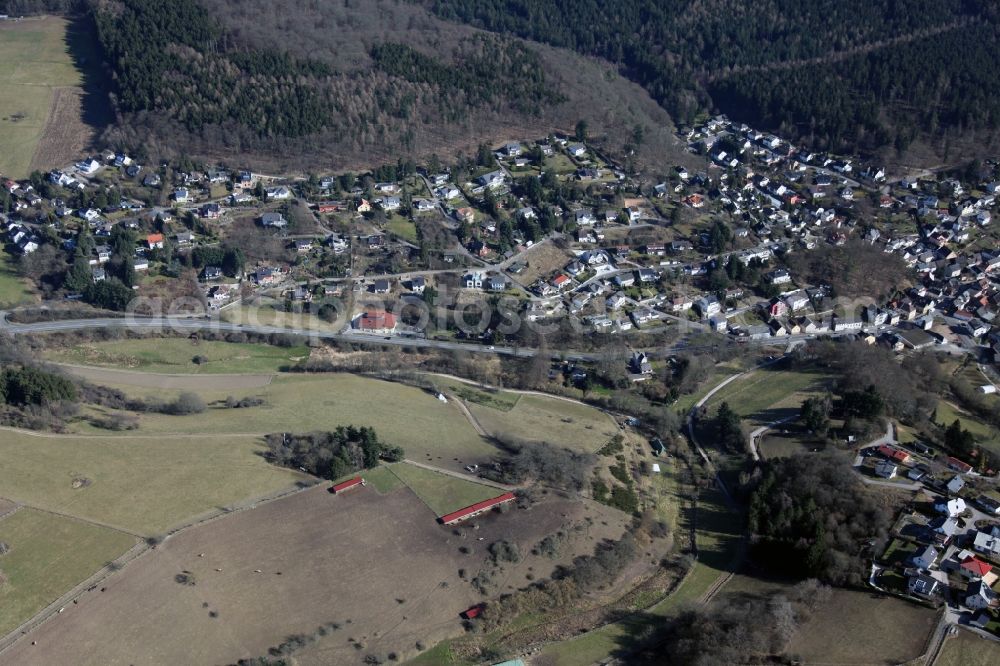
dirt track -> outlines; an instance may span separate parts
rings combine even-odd
[[[230,374],[206,375],[164,374],[83,366],[70,364],[56,364],[72,374],[89,381],[97,383],[122,384],[146,388],[185,390],[236,390],[258,388],[269,385],[274,375],[268,374]]]

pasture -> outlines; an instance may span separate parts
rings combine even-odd
[[[136,544],[137,538],[122,532],[22,506],[18,511],[0,518],[0,541],[7,543],[11,550],[0,557],[0,635],[5,635],[94,573]]]
[[[193,374],[260,373],[272,373],[308,358],[310,350],[305,346],[282,347],[266,344],[232,343],[217,341],[192,341],[186,338],[157,338],[153,339],[130,339],[81,343],[71,348],[46,350],[45,358],[50,361],[129,370],[140,370],[152,373]]]
[[[498,496],[505,491],[495,487],[477,483],[405,463],[398,463],[389,467],[390,471],[418,497],[439,517],[478,502]]]
[[[486,431],[499,438],[526,441],[543,442],[584,452],[595,452],[619,431],[611,417],[590,406],[572,401],[551,397],[530,394],[521,396],[511,409],[504,411],[476,403],[468,404],[469,410]]]
[[[819,605],[808,620],[799,626],[786,648],[786,653],[799,656],[803,664],[818,663],[854,664],[861,665],[905,663],[919,656],[930,633],[936,625],[938,617],[934,610],[888,596],[841,588],[832,588],[830,598]],[[734,577],[720,592],[718,603],[726,603],[727,597],[738,595],[755,596],[765,594],[780,593],[795,583],[761,578],[742,574]]]
[[[935,666],[992,666],[1000,662],[1000,645],[994,641],[983,638],[968,631],[959,631],[957,635],[947,638],[941,651],[935,662]]]
[[[803,401],[812,394],[820,393],[827,387],[828,377],[819,372],[763,368],[754,371],[732,382],[713,396],[705,405],[711,414],[724,402],[728,402],[729,406],[743,417],[757,424],[762,425],[795,414]]]
[[[788,646],[788,653],[800,655],[804,663],[831,662],[842,664],[895,664],[907,662],[921,655],[926,639],[937,623],[938,616],[936,612],[925,607],[895,598],[858,591],[834,588],[828,602],[819,606],[808,621],[799,628]]]
[[[3,431],[0,435],[0,486],[7,498],[44,509],[60,512],[144,535],[155,535],[188,520],[251,498],[278,492],[308,477],[267,464],[259,454],[262,447],[256,438],[229,435],[169,437],[155,436],[89,437],[29,434],[17,431]]]
[[[935,422],[944,427],[951,425],[956,419],[960,421],[962,428],[970,431],[978,442],[996,442],[1000,441],[997,434],[988,424],[984,423],[968,413],[962,410],[952,403],[941,400],[937,403]]]
[[[431,512],[404,487],[382,495],[368,487],[332,497],[322,485],[178,533],[107,581],[105,591],[84,592],[77,604],[48,621],[12,647],[3,657],[17,664],[76,664],[235,663],[238,659],[264,656],[291,635],[308,635],[315,640],[293,656],[296,664],[362,664],[370,654],[385,661],[392,652],[402,661],[417,654],[416,642],[428,645],[463,633],[458,614],[481,597],[458,573],[462,567],[473,574],[484,560],[486,544],[503,537],[517,540],[525,551],[548,531],[584,514],[583,504],[570,500],[549,500],[552,504],[483,517],[474,536],[484,536],[484,542],[437,525]],[[462,544],[472,546],[468,555],[458,551]]]
[[[57,88],[82,86],[83,76],[75,66],[68,44],[69,23],[65,19],[53,17],[23,19],[17,22],[7,21],[0,23],[0,61],[5,63],[0,79],[5,94],[0,97],[0,173],[15,178],[26,178],[33,166],[32,161],[47,127]]]
[[[211,405],[204,413],[180,416],[150,413],[139,414],[139,434],[216,435],[239,433],[257,436],[274,432],[304,432],[335,429],[339,425],[365,425],[374,427],[382,440],[404,448],[408,458],[458,470],[470,463],[483,463],[496,453],[496,449],[479,436],[456,404],[439,402],[432,394],[407,385],[346,374],[278,375],[267,385],[248,389],[202,390],[189,386]],[[237,397],[256,396],[266,401],[262,406],[243,409],[230,409],[216,404],[230,395]],[[132,395],[172,400],[179,392],[110,384]],[[123,434],[98,431],[90,425],[74,424],[79,432],[91,434],[102,432],[113,439]]]

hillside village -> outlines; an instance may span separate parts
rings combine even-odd
[[[409,297],[450,292],[453,306],[471,291],[514,297],[529,322],[572,316],[603,335],[653,330],[674,323],[727,335],[737,341],[801,340],[820,334],[856,335],[903,350],[939,343],[974,349],[1000,349],[1000,337],[993,325],[1000,302],[1000,252],[991,221],[1000,185],[996,162],[955,176],[888,179],[884,169],[848,158],[808,153],[775,136],[717,117],[682,134],[698,170],[680,166],[660,179],[627,172],[582,140],[555,136],[533,143],[510,142],[444,169],[440,163],[387,165],[367,174],[284,179],[221,166],[201,168],[191,164],[149,167],[127,154],[110,152],[21,182],[6,179],[2,204],[8,251],[29,256],[50,245],[44,290],[49,298],[87,298],[86,283],[58,278],[59,261],[86,260],[92,283],[127,274],[137,293],[196,295],[210,312],[268,293],[309,309],[318,296],[353,294],[367,303],[351,312],[355,327],[381,333],[403,332],[405,323],[366,329],[363,311],[396,308]],[[795,256],[851,243],[865,244],[900,260],[913,278],[890,293],[867,293],[868,305],[836,310],[830,283],[814,282],[788,268]],[[115,255],[115,230],[128,231],[128,256]]]

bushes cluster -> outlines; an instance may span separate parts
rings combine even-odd
[[[403,459],[404,453],[401,447],[388,445],[379,439],[374,429],[366,426],[359,427],[351,426],[340,426],[333,431],[298,434],[278,433],[266,435],[267,450],[264,456],[274,464],[295,469],[303,469],[312,474],[329,479],[334,479],[378,465],[380,460],[397,461]]]

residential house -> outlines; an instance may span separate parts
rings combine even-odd
[[[875,473],[877,477],[888,479],[895,478],[899,467],[895,464],[888,461],[878,461],[875,466]]]
[[[768,281],[769,282],[774,285],[778,285],[791,283],[792,279],[790,274],[785,268],[780,268],[770,272],[765,276]]]
[[[950,517],[955,517],[960,515],[966,511],[967,507],[963,498],[954,498],[943,502],[935,503],[934,507],[937,512],[945,514]]]
[[[1000,601],[997,594],[982,580],[970,582],[963,596],[964,605],[968,608],[975,610],[980,610],[988,608],[994,608],[1000,605]]]
[[[698,311],[702,318],[706,318],[721,312],[721,305],[717,297],[713,295],[706,295],[694,302],[694,306]]]
[[[394,314],[381,310],[371,310],[363,313],[356,318],[352,323],[352,327],[365,333],[384,335],[390,334],[396,330],[396,318]]]
[[[934,578],[924,574],[918,574],[909,577],[907,584],[908,591],[912,594],[928,598],[932,598],[938,596],[942,591],[942,585]]]
[[[643,352],[638,352],[633,354],[629,362],[629,370],[632,374],[643,375],[651,375],[653,372],[653,368],[647,355]]]
[[[916,567],[926,570],[931,568],[936,562],[940,554],[936,547],[929,545],[922,549],[920,549],[911,557],[912,561]]]
[[[280,212],[265,212],[260,216],[261,225],[265,227],[279,228],[283,228],[287,227],[288,223],[287,221]]]
[[[508,284],[506,277],[501,274],[492,274],[486,280],[484,286],[486,290],[494,292],[501,292],[507,290]]]
[[[992,497],[985,495],[979,495],[975,500],[977,505],[986,513],[996,516],[1000,515],[1000,501],[998,501]]]
[[[480,272],[473,272],[465,275],[463,278],[463,283],[466,289],[482,289],[484,281],[484,275]]]
[[[974,550],[978,552],[994,558],[1000,557],[1000,537],[988,532],[977,531],[974,536],[973,545]]]
[[[955,475],[947,484],[946,487],[949,493],[953,495],[957,495],[965,486],[965,480],[960,476]]]
[[[221,278],[223,274],[221,268],[216,266],[205,266],[202,271],[201,278],[205,281],[213,280]]]
[[[265,189],[267,200],[272,201],[277,201],[290,199],[293,196],[291,191],[287,186],[278,186]]]
[[[419,294],[423,294],[426,288],[426,278],[419,276],[418,277],[414,277],[409,280],[409,289],[414,293]]]
[[[390,292],[391,288],[391,282],[387,279],[375,279],[372,284],[372,289],[373,293],[380,294],[386,294]]]
[[[992,566],[988,563],[971,554],[962,559],[958,569],[959,574],[965,578],[975,581],[981,580],[988,577],[995,578],[990,576],[992,572]]]

